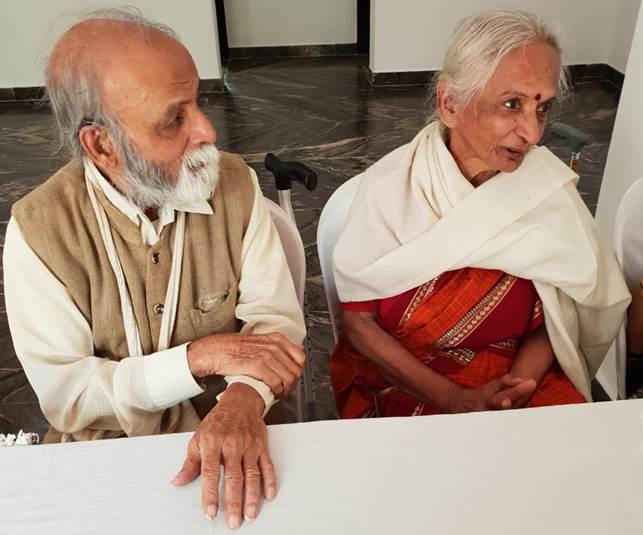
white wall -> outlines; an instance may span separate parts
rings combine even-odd
[[[640,0],[508,0],[502,1],[486,0],[396,0],[371,0],[371,48],[370,63],[372,72],[387,72],[433,70],[440,68],[447,41],[457,22],[463,18],[489,9],[502,8],[522,9],[539,15],[559,26],[567,64],[609,63],[619,70],[623,70],[633,31],[633,23]]]
[[[246,47],[351,43],[355,43],[357,39],[357,0],[225,0],[225,9],[229,47]]]
[[[57,0],[53,1],[33,0],[20,0],[2,3],[0,23],[0,87],[24,87],[44,85],[44,66],[51,47],[62,31],[82,12],[92,9],[117,5],[113,0]],[[179,2],[148,0],[128,0],[126,4],[138,7],[144,15],[170,26],[176,31],[193,56],[201,78],[221,78],[221,67],[213,0],[183,0]]]
[[[643,176],[643,159],[640,154],[643,147],[643,100],[641,96],[643,92],[643,10],[640,11],[636,24],[636,29],[627,66],[627,73],[621,95],[599,197],[596,218],[606,239],[612,242],[614,215],[624,193],[631,183]]]
[[[629,53],[635,28],[641,0],[619,0],[619,5],[616,13],[615,28],[613,34],[613,38],[607,63],[622,73],[625,73]]]
[[[641,158],[641,149],[643,145],[643,100],[641,96],[643,92],[643,9],[635,20],[635,31],[626,68],[626,75],[617,113],[597,207],[596,220],[606,241],[612,245],[613,238],[615,213],[623,195],[632,182],[643,176],[643,158]],[[615,354],[612,348],[598,374],[597,377],[609,395],[614,398],[617,388],[615,369]]]

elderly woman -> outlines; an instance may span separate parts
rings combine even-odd
[[[590,382],[616,333],[630,298],[614,256],[603,247],[593,220],[575,188],[578,177],[544,147],[537,147],[553,104],[567,89],[557,37],[537,19],[525,13],[504,11],[486,14],[461,22],[451,40],[434,88],[437,120],[422,130],[410,143],[391,152],[364,173],[345,228],[334,251],[335,278],[343,310],[342,335],[331,361],[331,375],[340,417],[397,416],[489,410],[583,402],[591,399]]]

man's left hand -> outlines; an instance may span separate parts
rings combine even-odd
[[[202,477],[201,486],[202,506],[206,516],[212,519],[217,516],[219,500],[218,494],[221,465],[224,471],[224,497],[226,524],[236,530],[241,524],[242,510],[246,520],[255,520],[259,506],[261,479],[263,478],[264,495],[267,500],[272,500],[276,493],[276,479],[274,467],[268,452],[266,427],[262,417],[264,402],[254,389],[242,383],[230,384],[218,403],[201,422],[189,443],[186,460],[172,483],[178,486],[182,486],[194,480],[200,473]]]

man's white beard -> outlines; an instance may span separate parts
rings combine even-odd
[[[195,202],[208,200],[213,194],[219,179],[219,166],[220,154],[214,145],[205,145],[184,156],[181,165],[178,176],[175,181],[168,171],[164,168],[149,162],[132,147],[126,147],[122,150],[125,170],[121,178],[124,195],[142,210],[157,209],[167,205],[174,207],[184,206]]]

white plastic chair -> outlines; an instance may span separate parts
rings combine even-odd
[[[617,258],[622,267],[627,285],[632,293],[638,291],[639,282],[643,275],[643,177],[634,182],[625,193],[616,212],[614,231],[614,246]],[[616,354],[615,373],[618,398],[626,398],[626,319],[618,333],[615,346]]]
[[[304,312],[304,303],[306,271],[304,246],[297,228],[294,222],[284,209],[269,199],[264,198],[270,213],[272,221],[279,235],[300,305]],[[302,422],[304,414],[304,401],[308,388],[312,389],[312,380],[310,368],[307,363],[304,373],[304,396],[302,396],[301,385],[279,403],[284,406],[282,411],[278,405],[268,413],[267,421],[271,420],[271,414],[275,420],[276,424],[280,416],[275,417],[275,413],[292,413],[292,404],[296,403],[297,422]]]
[[[266,198],[266,202],[271,216],[272,221],[279,235],[286,257],[290,272],[300,304],[303,310],[306,276],[306,271],[304,247],[298,230],[295,224],[285,211],[284,209],[274,202]]]
[[[345,226],[348,214],[361,180],[361,174],[350,179],[339,187],[331,196],[324,207],[319,220],[317,235],[317,247],[323,281],[330,314],[334,338],[337,341],[341,320],[341,312],[333,271],[333,253],[335,245]]]
[[[284,161],[269,151],[264,159],[264,165],[273,175],[279,199],[279,205],[268,200],[268,207],[282,242],[301,308],[306,317],[306,257],[293,210],[290,193],[294,181],[300,184],[310,191],[314,191],[317,186],[317,173],[303,163],[295,161]],[[306,406],[306,412],[309,420],[315,420],[315,394],[313,390],[312,368],[310,359],[306,357],[306,363],[304,367],[304,402]],[[298,387],[300,422],[303,418],[304,410],[302,404],[300,388]],[[308,338],[304,338],[304,349],[308,357]],[[267,421],[271,420],[269,412]]]

